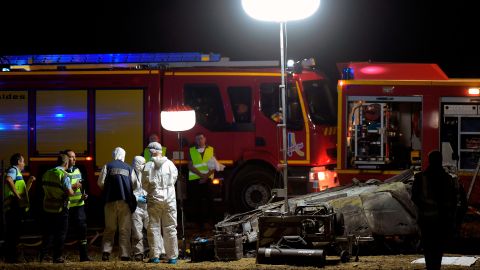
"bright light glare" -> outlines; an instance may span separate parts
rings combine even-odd
[[[320,0],[242,0],[242,4],[243,8],[247,14],[255,19],[264,21],[283,22],[305,19],[315,13],[320,5]]]
[[[291,68],[294,67],[295,62],[293,61],[295,60],[289,59],[287,62],[287,67]]]
[[[322,172],[318,172],[317,175],[319,181],[322,181],[326,179],[326,174],[323,170]]]
[[[480,89],[478,88],[469,88],[468,91],[469,94],[472,95],[479,95],[480,93]]]
[[[196,118],[194,110],[188,107],[184,106],[178,106],[180,107],[175,107],[161,112],[161,124],[164,129],[171,131],[183,131],[191,129],[195,124]]]

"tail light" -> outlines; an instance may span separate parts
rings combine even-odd
[[[320,167],[315,167],[311,168],[309,175],[309,180],[313,185],[312,190],[315,192],[325,190],[325,189],[333,187],[338,186],[337,173],[334,171],[326,169],[326,167],[322,166]]]

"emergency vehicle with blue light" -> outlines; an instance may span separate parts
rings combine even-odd
[[[222,192],[214,200],[230,203],[236,211],[252,209],[271,200],[273,188],[282,187],[279,164],[283,164],[279,120],[284,114],[287,118],[289,195],[304,194],[337,185],[334,170],[336,159],[336,95],[328,86],[325,76],[311,65],[288,70],[287,106],[286,113],[280,110],[280,94],[279,87],[281,75],[278,63],[270,61],[230,61],[217,54],[185,53],[169,53],[137,54],[52,55],[10,56],[2,57],[3,70],[0,74],[0,134],[2,149],[0,159],[6,162],[11,154],[19,152],[25,155],[28,167],[25,173],[39,176],[47,169],[53,166],[59,150],[72,149],[77,153],[77,163],[86,174],[90,201],[101,196],[96,184],[99,168],[112,159],[111,152],[118,145],[126,150],[126,162],[130,163],[135,155],[141,155],[151,133],[159,134],[161,144],[167,148],[167,155],[185,170],[188,158],[188,149],[194,142],[195,133],[204,133],[208,144],[214,147],[216,159],[227,167],[211,184],[221,184]],[[174,105],[188,105],[196,111],[196,123],[193,129],[179,133],[163,130],[160,119],[161,111]]]

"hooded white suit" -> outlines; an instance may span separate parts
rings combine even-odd
[[[161,239],[161,235],[162,229],[165,250],[167,259],[176,259],[178,256],[178,244],[176,227],[177,225],[177,212],[175,190],[175,185],[178,175],[177,167],[168,158],[160,156],[154,156],[152,160],[145,164],[142,181],[143,187],[147,192],[147,196],[149,221],[147,235],[150,248],[150,258],[159,258],[161,251],[159,247]],[[155,149],[150,150],[155,153]]]
[[[137,207],[134,213],[132,213],[132,238],[133,254],[135,255],[144,253],[144,243],[143,228],[148,229],[149,218],[147,210],[147,203],[140,200],[138,200],[139,197],[148,195],[144,189],[142,183],[142,173],[145,163],[145,158],[141,156],[135,156],[132,165],[134,170],[134,174],[132,178],[133,190],[135,197],[136,195],[137,201]],[[161,254],[165,253],[162,236],[160,234],[160,243],[159,247]]]
[[[140,156],[135,156],[133,162],[132,166],[134,171],[132,179],[132,185],[134,194],[137,199],[137,207],[134,213],[132,213],[132,241],[133,255],[139,254],[143,255],[144,250],[143,235],[143,228],[147,228],[148,223],[148,219],[147,208],[146,202],[138,198],[142,198],[147,195],[142,186],[141,179],[141,174],[145,163],[145,159]]]

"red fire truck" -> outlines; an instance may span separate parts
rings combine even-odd
[[[430,151],[437,149],[442,152],[444,165],[448,165],[456,171],[465,190],[470,194],[469,203],[474,206],[480,204],[480,183],[476,185],[472,179],[479,163],[480,151],[480,97],[479,93],[480,79],[450,79],[436,64],[378,63],[361,62],[338,65],[343,77],[338,83],[338,136],[337,171],[340,184],[350,183],[353,177],[363,180],[373,178],[382,180],[398,174],[403,170],[410,168],[425,169],[427,156]]]
[[[60,150],[73,149],[77,154],[77,162],[87,174],[90,195],[94,197],[101,195],[96,184],[99,169],[110,160],[113,147],[120,146],[126,150],[126,162],[131,162],[134,156],[142,153],[151,133],[160,134],[161,144],[167,147],[167,154],[178,164],[187,164],[188,149],[194,142],[195,133],[204,133],[208,144],[214,147],[217,160],[228,167],[219,176],[223,177],[223,201],[227,200],[238,210],[252,209],[269,201],[272,188],[283,186],[278,168],[282,161],[282,134],[278,121],[283,115],[280,109],[280,70],[277,63],[267,62],[229,61],[216,54],[184,53],[164,53],[160,54],[119,54],[11,56],[2,58],[4,72],[0,72],[0,159],[8,161],[10,155],[18,151],[25,156],[28,164],[26,172],[37,176],[53,165]],[[290,194],[306,193],[335,185],[336,140],[335,93],[329,89],[326,78],[312,66],[288,71],[287,99],[288,173]],[[162,129],[160,121],[161,110],[173,105],[190,105],[196,112],[197,122],[193,129],[179,134]]]

